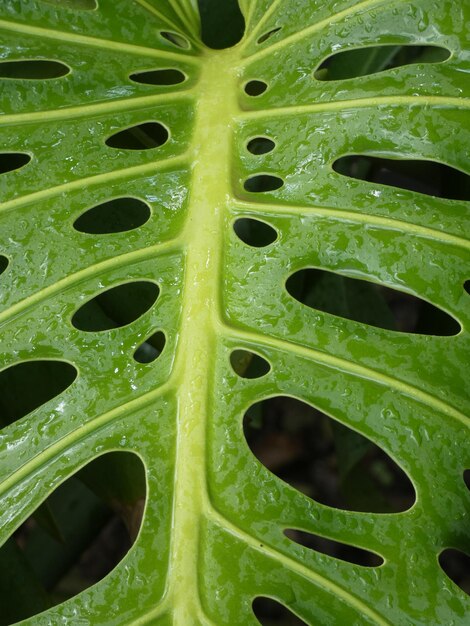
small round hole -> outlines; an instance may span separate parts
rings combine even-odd
[[[266,82],[259,80],[252,80],[245,84],[245,91],[247,95],[254,97],[258,96],[262,94],[267,90],[268,86]]]
[[[260,174],[251,177],[246,180],[244,186],[245,190],[254,193],[260,193],[274,191],[282,187],[284,182],[280,177],[266,174]]]
[[[470,280],[467,280],[464,284],[464,288],[467,293],[470,294]]]
[[[137,349],[134,354],[134,358],[138,363],[147,364],[153,362],[159,357],[163,350],[166,342],[166,338],[163,332],[157,331],[142,343]]]
[[[249,379],[254,379],[263,377],[270,371],[271,367],[268,361],[257,354],[247,350],[237,349],[232,352],[230,356],[230,362],[232,367],[236,374],[242,378]]]
[[[277,239],[277,232],[273,227],[266,223],[256,219],[248,218],[240,218],[235,221],[233,228],[236,234],[241,241],[249,246],[261,248],[269,245]]]
[[[282,27],[277,27],[263,34],[257,41],[258,45],[263,43],[269,39],[274,35],[281,30]]]
[[[161,31],[160,34],[162,38],[163,38],[175,46],[182,49],[189,49],[190,45],[189,41],[181,34],[169,31]]]
[[[274,141],[266,137],[259,136],[261,137],[255,137],[250,140],[247,145],[247,150],[252,154],[256,155],[260,155],[268,153],[273,151],[276,145]]]

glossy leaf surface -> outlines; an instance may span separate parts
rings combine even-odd
[[[0,322],[2,371],[24,361],[62,361],[76,368],[78,376],[64,391],[0,431],[0,543],[6,541],[58,486],[96,458],[119,449],[137,454],[145,465],[147,502],[137,540],[122,562],[99,583],[62,604],[33,616],[22,622],[36,626],[53,624],[258,625],[252,602],[268,597],[311,626],[440,624],[467,625],[470,599],[439,566],[439,555],[447,548],[469,553],[468,515],[469,493],[461,476],[470,467],[468,373],[470,306],[469,201],[442,198],[338,173],[332,165],[342,157],[357,155],[442,163],[469,175],[468,29],[470,6],[465,0],[407,0],[239,0],[246,27],[241,43],[225,50],[210,50],[202,42],[200,20],[195,0],[3,0],[0,4],[1,61],[52,60],[72,69],[66,76],[41,80],[0,77],[0,202]],[[417,494],[414,506],[400,513],[372,513],[343,510],[321,504],[272,474],[251,452],[243,432],[243,417],[250,406],[274,396],[290,396],[310,405],[377,446],[408,475]],[[285,281],[308,267],[344,275],[416,296],[457,320],[462,330],[455,335],[396,332],[306,306],[289,295]],[[429,46],[450,51],[450,58],[359,72],[355,78],[319,80],[314,73],[333,53],[381,46]],[[76,328],[71,318],[87,302],[127,282],[158,286],[158,299],[145,307],[138,297],[122,299],[123,310],[140,310],[129,322]],[[137,198],[150,207],[150,218],[134,228],[80,232],[73,226],[86,211],[117,198]],[[370,552],[385,560],[381,566],[362,567],[293,542],[284,533],[290,528]],[[129,78],[171,68],[188,78],[177,84],[149,84]],[[256,355],[265,366],[250,376],[232,354]],[[256,223],[260,232],[236,233],[234,223]],[[7,155],[30,155],[29,162],[8,166]],[[253,138],[267,138],[273,143],[249,150]]]

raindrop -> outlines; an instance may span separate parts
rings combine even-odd
[[[265,222],[256,219],[248,218],[240,218],[235,221],[233,228],[236,234],[244,243],[253,247],[264,247],[269,245],[277,239],[277,231],[270,225]]]
[[[73,316],[72,323],[77,329],[87,332],[95,332],[123,327],[137,320],[153,306],[159,294],[159,288],[155,283],[147,281],[134,281],[125,283],[107,290],[97,295],[80,307]]]
[[[280,188],[284,185],[284,181],[280,177],[272,175],[266,174],[259,174],[254,176],[249,177],[245,182],[244,186],[245,190],[254,193],[261,193],[265,192],[274,191]]]
[[[129,78],[136,83],[161,86],[170,86],[180,84],[186,80],[186,75],[180,70],[172,68],[166,69],[159,69],[142,71],[131,74]]]
[[[122,197],[113,199],[95,206],[91,208],[77,218],[73,225],[76,230],[83,233],[92,234],[107,234],[123,232],[135,229],[146,223],[151,214],[149,206],[141,200],[130,197]]]
[[[134,354],[134,359],[140,363],[145,364],[153,362],[159,357],[163,350],[166,342],[166,338],[163,332],[157,331],[138,347]]]
[[[15,61],[0,61],[0,78],[7,79],[18,79],[39,80],[52,79],[62,77],[70,73],[70,68],[66,65],[60,62],[47,60],[17,60]]]
[[[255,137],[250,140],[247,145],[247,150],[251,153],[255,155],[260,155],[268,153],[274,150],[276,145],[274,141],[266,137],[260,137]]]
[[[415,491],[408,477],[383,449],[360,433],[335,420],[304,402],[287,396],[277,396],[253,404],[246,412],[244,418],[244,434],[249,447],[256,458],[271,472],[285,482],[319,503],[339,509],[375,513],[394,513],[408,510],[415,502]]]
[[[266,82],[259,80],[252,80],[247,82],[244,89],[245,89],[246,94],[252,97],[260,96],[262,94],[266,91],[268,86]]]
[[[231,365],[236,374],[245,379],[255,379],[265,376],[271,369],[270,363],[264,358],[253,352],[241,349],[237,349],[232,352],[230,356]]]
[[[435,336],[452,336],[460,333],[460,326],[456,320],[437,307],[413,295],[364,280],[344,276],[335,272],[319,269],[307,268],[296,272],[286,280],[286,289],[291,296],[299,302],[313,309],[325,312],[336,316],[388,330]]]
[[[78,373],[75,367],[68,362],[55,360],[31,360],[20,362],[5,369],[0,372],[0,394],[1,402],[0,429],[20,419],[65,391],[75,380]]]
[[[182,49],[189,49],[190,45],[189,41],[182,35],[178,33],[169,31],[161,31],[160,34],[162,38],[163,38],[175,46]]]
[[[23,167],[31,161],[31,156],[27,154],[23,153],[8,153],[0,153],[0,175],[9,172],[17,170]]]
[[[127,150],[147,150],[162,146],[168,140],[169,134],[167,129],[160,122],[146,122],[122,130],[110,136],[105,142],[109,147]]]
[[[375,553],[368,550],[316,535],[310,532],[301,531],[296,529],[286,529],[284,532],[286,536],[294,542],[308,548],[347,562],[366,567],[376,567],[383,564],[384,559]]]
[[[333,165],[333,169],[341,175],[359,180],[412,191],[431,196],[454,200],[470,201],[470,176],[462,171],[447,165],[433,161],[401,158],[394,159],[362,155],[350,155],[339,158]]]

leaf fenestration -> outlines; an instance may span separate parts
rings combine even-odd
[[[0,477],[0,541],[31,590],[27,624],[38,626],[77,622],[91,626],[134,623],[248,625],[276,617],[276,611],[307,624],[466,624],[469,597],[441,568],[438,555],[450,545],[464,553],[468,546],[466,469],[469,465],[467,358],[469,345],[468,129],[468,5],[462,0],[410,0],[405,8],[383,0],[241,0],[237,3],[184,0],[4,0],[0,5],[2,59],[58,60],[73,71],[51,80],[4,78],[0,98],[0,377],[34,362],[68,363],[78,375],[67,389],[52,377],[60,396],[29,405],[28,397],[51,388],[22,376],[14,394],[9,383],[1,388]],[[125,518],[136,545],[111,573],[66,602],[48,606],[15,550],[18,528],[68,477],[79,474]],[[339,282],[312,295],[342,304],[333,314],[300,304],[286,291],[286,280],[308,268],[324,268],[340,276],[367,280],[373,294],[341,296]],[[272,429],[262,464],[249,448],[267,423],[260,402],[293,397],[333,419],[320,420],[314,460],[307,448],[313,432],[281,402],[270,405],[269,424],[281,420],[284,437]],[[380,285],[419,296],[424,304],[411,310],[403,297],[392,303],[409,326],[410,310],[416,332],[390,332]],[[286,528],[337,541],[333,556],[299,545],[284,535]],[[340,558],[341,546],[355,546],[385,559],[381,566],[365,567]],[[391,49],[350,61],[360,71],[350,79],[342,50]],[[125,213],[104,203],[139,197],[150,211]],[[308,481],[330,484],[333,475],[338,497],[322,502]],[[347,79],[329,80],[315,70],[334,53],[325,70]],[[422,169],[421,163],[452,164],[457,176],[444,169]],[[243,419],[250,405],[251,441],[244,438]],[[411,45],[427,54],[410,64]],[[171,69],[189,77],[176,85],[177,74],[154,74]],[[13,618],[0,604],[0,619],[10,624]],[[434,55],[439,49],[451,53],[444,63]],[[9,595],[9,580],[1,579],[0,592]],[[145,467],[145,478],[135,476],[135,464]],[[344,310],[363,311],[351,321]]]

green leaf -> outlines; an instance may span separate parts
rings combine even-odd
[[[246,29],[240,43],[224,50],[208,49],[201,39],[223,46],[223,2],[216,3],[221,18],[210,23],[216,4],[203,4],[201,27],[197,0],[3,0],[0,6],[1,62],[55,61],[71,69],[67,75],[52,76],[52,65],[39,65],[37,78],[25,73],[0,79],[0,392],[0,542],[10,542],[14,532],[60,484],[105,453],[132,452],[144,462],[147,484],[128,467],[108,464],[86,479],[104,497],[134,503],[147,493],[143,522],[132,550],[107,577],[69,600],[44,611],[40,603],[28,608],[25,624],[256,625],[253,600],[270,597],[310,625],[467,624],[470,599],[442,570],[438,554],[449,548],[469,553],[468,490],[462,475],[470,467],[468,365],[470,315],[468,218],[469,130],[468,29],[470,6],[463,0],[390,2],[383,0],[239,0]],[[406,472],[416,489],[416,504],[400,514],[375,513],[373,489],[360,479],[366,513],[325,507],[279,479],[253,456],[243,434],[243,417],[252,405],[276,396],[294,397],[317,408],[353,434],[374,442]],[[435,333],[422,321],[421,332],[398,332],[385,324],[380,302],[352,291],[332,313],[295,300],[285,287],[291,275],[309,267],[409,294],[458,324],[461,332]],[[84,232],[73,226],[86,211],[122,197],[141,201],[151,209],[149,220],[123,232],[116,223],[103,233],[104,218]],[[288,527],[375,553],[385,559],[381,567],[362,567],[296,544],[283,533]],[[401,66],[363,55],[354,77],[321,80],[314,72],[333,53],[396,46]],[[403,186],[399,174],[386,183],[368,179],[359,156],[400,160],[408,176],[419,178],[422,193]],[[449,180],[433,181],[427,162],[452,167],[460,190],[449,192]],[[451,52],[448,57],[407,58],[405,46],[431,46]],[[235,350],[258,356],[264,369],[248,371],[230,360]],[[158,286],[155,299],[109,289],[135,283]],[[159,70],[176,70],[187,78],[178,84],[158,83]],[[355,175],[334,168],[339,158],[358,155]],[[51,368],[24,369],[24,362],[52,361]],[[335,287],[319,283],[318,295],[330,300]],[[1,604],[0,619],[10,624],[9,606]],[[144,73],[156,83],[141,83],[129,77]],[[34,598],[34,583],[24,579],[25,594]],[[417,173],[409,161],[426,163]],[[8,578],[0,591],[8,601]],[[147,343],[142,359],[133,356]]]

